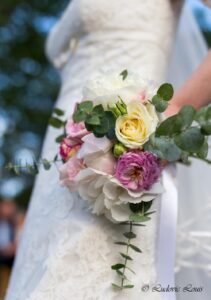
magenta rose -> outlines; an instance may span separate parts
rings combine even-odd
[[[69,120],[66,125],[66,131],[68,138],[72,140],[77,142],[81,142],[81,139],[86,135],[89,133],[86,129],[84,124],[83,122],[77,123],[76,123],[71,120]]]
[[[161,175],[162,167],[160,162],[158,158],[149,152],[145,152],[137,150],[138,151],[131,151],[124,154],[118,159],[115,176],[122,184],[122,185],[131,190],[137,192],[144,190],[149,190],[152,186],[159,178]]]
[[[81,147],[81,145],[79,144],[75,144],[71,142],[68,138],[64,138],[60,144],[60,155],[64,161],[66,161],[70,158],[76,155],[78,151]]]

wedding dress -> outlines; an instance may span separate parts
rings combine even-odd
[[[142,291],[143,286],[152,286],[161,281],[159,270],[163,270],[159,254],[164,250],[159,242],[160,228],[160,223],[168,228],[168,219],[161,223],[162,203],[166,203],[165,196],[153,205],[157,212],[146,227],[137,229],[137,242],[144,253],[135,255],[136,264],[134,268],[137,274],[130,278],[135,285],[134,289],[121,292],[113,290],[111,283],[117,280],[110,266],[117,261],[119,248],[114,243],[124,230],[101,217],[91,215],[84,203],[77,195],[60,186],[58,171],[55,165],[49,172],[41,170],[35,184],[24,231],[6,300],[68,300],[72,299],[83,300],[122,300],[127,299],[136,300],[140,299],[147,300],[176,299],[174,294],[168,295]],[[169,59],[175,37],[175,32],[182,1],[158,0],[115,0],[111,1],[99,0],[72,0],[61,19],[52,31],[48,39],[47,50],[49,58],[60,71],[62,82],[60,94],[56,106],[65,110],[68,117],[73,111],[74,105],[81,97],[82,88],[87,79],[91,78],[102,72],[113,69],[119,72],[125,69],[133,70],[145,78],[149,78],[158,84],[165,81]],[[46,137],[42,157],[53,158],[58,150],[54,140],[58,134],[57,130],[49,128]],[[175,196],[174,178],[167,170],[164,174],[167,193],[173,190],[172,201]],[[173,268],[173,247],[169,246],[169,251],[164,262],[169,262],[169,268]],[[166,230],[166,238],[170,239],[173,246],[172,231]],[[169,274],[169,284],[173,283],[172,274]]]

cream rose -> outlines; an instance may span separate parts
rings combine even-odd
[[[115,130],[117,138],[122,144],[129,148],[135,149],[140,148],[148,141],[149,137],[155,130],[159,121],[158,117],[155,110],[154,106],[148,102],[144,104],[139,101],[132,101],[127,107],[127,111],[128,113],[124,115],[119,117],[116,122],[116,126]]]

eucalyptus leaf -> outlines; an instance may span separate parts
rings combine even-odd
[[[145,202],[143,201],[139,203],[129,203],[129,206],[132,212],[136,213],[140,212],[144,212],[145,213],[151,208],[153,201],[151,201]]]
[[[207,121],[206,123],[202,125],[201,130],[202,134],[205,135],[211,135],[211,121]]]
[[[182,129],[182,125],[183,126],[181,118],[178,117],[178,115],[173,115],[175,116],[172,116],[163,121],[157,129],[156,132],[156,136],[171,136],[177,133],[180,133]]]
[[[150,220],[151,218],[147,216],[143,215],[135,214],[131,215],[130,216],[130,221],[137,222],[145,222]]]
[[[120,73],[120,76],[122,76],[122,79],[125,80],[126,79],[128,75],[128,71],[126,69],[124,70]]]
[[[61,143],[62,141],[66,136],[67,135],[64,134],[60,135],[55,139],[56,143]]]
[[[124,258],[128,260],[133,260],[130,256],[123,253],[120,253],[120,255]]]
[[[201,132],[199,128],[195,127],[190,127],[192,128],[189,128],[185,131],[181,133],[174,138],[174,140],[178,147],[185,151],[193,153],[196,152],[198,152],[204,143],[205,138],[204,137]]]
[[[64,126],[64,122],[58,118],[54,117],[51,117],[49,120],[49,125],[50,125],[55,128],[60,128]]]
[[[189,127],[190,127],[194,120],[196,114],[196,110],[190,105],[187,105],[183,106],[178,115],[181,120],[182,126],[182,128],[183,130],[188,128]]]
[[[42,159],[42,163],[45,170],[49,170],[51,167],[51,165],[47,159]]]
[[[123,288],[125,289],[129,289],[134,288],[134,285],[130,284],[132,285],[124,285]]]
[[[116,284],[112,283],[112,287],[116,288],[114,289],[118,289],[122,290],[122,287]]]
[[[116,270],[117,270],[121,269],[125,267],[125,265],[123,264],[118,263],[118,264],[113,265],[112,264],[111,269]]]
[[[206,158],[208,154],[209,146],[207,141],[206,139],[204,143],[197,153],[197,156],[202,159],[205,159]]]
[[[211,106],[210,104],[207,108],[206,115],[206,120],[211,121]]]
[[[63,116],[64,115],[64,111],[58,108],[54,108],[53,112],[58,116]]]
[[[168,83],[165,83],[161,85],[158,90],[157,93],[164,101],[167,101],[171,100],[172,96],[173,98],[174,90],[172,85]]]
[[[129,245],[125,242],[115,242],[115,244],[120,245],[126,246]]]
[[[135,251],[139,253],[142,253],[141,249],[140,249],[136,246],[132,244],[129,244],[129,247]]]
[[[153,95],[152,101],[151,99],[153,105],[155,106],[157,112],[161,113],[165,111],[167,109],[168,105],[168,103],[162,99],[159,95],[155,95],[154,97]]]
[[[176,161],[180,158],[181,152],[181,151],[178,147],[174,142],[174,140],[164,136],[162,137],[155,137],[153,141],[153,144],[149,143],[146,143],[144,147],[145,150],[153,153],[159,157],[160,158],[171,162],[172,161]]]
[[[126,238],[131,239],[132,239],[136,238],[136,234],[135,234],[132,232],[126,232],[123,234]]]
[[[206,118],[207,108],[205,107],[203,107],[198,110],[197,111],[195,115],[195,119],[194,117],[195,121],[196,121],[201,125],[205,123]]]

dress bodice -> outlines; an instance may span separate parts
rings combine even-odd
[[[109,69],[122,70],[126,68],[140,72],[143,77],[152,79],[159,83],[164,80],[166,70],[168,63],[168,58],[174,37],[175,26],[178,15],[178,9],[182,1],[158,0],[129,0],[115,0],[111,1],[99,0],[73,0],[70,4],[65,13],[53,30],[48,39],[47,48],[47,52],[49,57],[56,67],[60,68],[62,79],[62,93],[68,93],[71,84],[71,90],[73,93],[73,85],[77,91],[87,78],[99,71]],[[80,74],[80,82],[76,78],[75,74]]]

